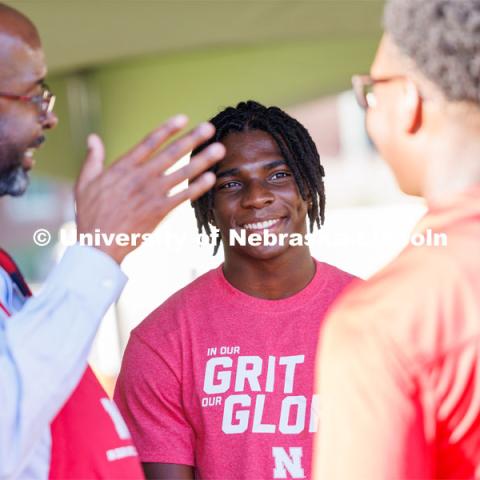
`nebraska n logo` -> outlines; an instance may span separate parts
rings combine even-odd
[[[276,479],[299,478],[305,478],[305,474],[301,462],[303,454],[303,451],[301,447],[290,447],[287,452],[283,447],[272,447],[272,453],[275,460],[275,465],[273,473],[273,477]]]
[[[120,439],[124,440],[131,439],[130,434],[127,426],[114,402],[108,398],[101,398],[100,401],[105,410],[110,417],[114,425],[116,431]]]

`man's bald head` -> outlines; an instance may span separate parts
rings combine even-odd
[[[41,41],[37,30],[34,24],[25,15],[11,7],[0,2],[0,34],[13,37],[20,39],[32,48],[37,49],[41,47]]]
[[[47,70],[39,35],[35,26],[25,15],[0,2],[0,145],[0,195],[21,195],[28,186],[28,172],[34,164],[33,155],[36,149],[44,140],[43,131],[56,125],[56,118],[52,113],[46,115],[39,111],[38,106],[32,102],[13,97],[17,95],[30,97],[42,94],[42,86]]]

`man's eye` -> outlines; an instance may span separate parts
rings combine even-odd
[[[239,185],[239,182],[236,182],[232,181],[223,184],[218,187],[219,191],[221,189],[229,189],[234,188]]]
[[[281,179],[292,176],[291,175],[291,173],[286,171],[275,172],[270,178],[274,180]]]

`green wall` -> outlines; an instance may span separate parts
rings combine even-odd
[[[58,95],[56,110],[60,118],[59,128],[49,134],[49,141],[39,156],[38,166],[40,173],[73,179],[83,158],[85,138],[89,131],[100,131],[106,144],[108,158],[112,160],[168,116],[181,112],[189,115],[193,123],[206,119],[224,107],[246,99],[255,99],[267,104],[275,104],[284,107],[349,88],[350,77],[354,73],[367,71],[379,37],[362,38],[336,38],[245,47],[219,48],[148,57],[106,65],[94,70],[54,77],[49,82]]]

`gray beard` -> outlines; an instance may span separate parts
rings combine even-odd
[[[28,173],[24,170],[22,166],[17,167],[0,173],[0,197],[5,195],[16,196],[21,196],[25,192],[29,185],[29,177]]]
[[[29,184],[29,175],[23,168],[21,164],[23,154],[19,148],[7,142],[1,133],[1,122],[0,125],[0,197],[5,195],[16,196],[22,195],[26,190]]]

